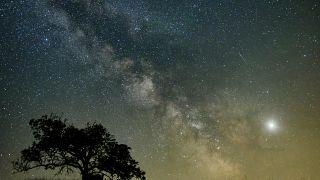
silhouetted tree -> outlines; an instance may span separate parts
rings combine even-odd
[[[145,179],[145,173],[138,167],[138,163],[131,157],[130,152],[131,148],[124,144],[117,143],[113,136],[100,124],[87,124],[85,128],[80,129],[66,123],[66,120],[58,116],[52,114],[49,116],[45,115],[38,119],[31,119],[29,123],[35,139],[31,146],[21,151],[21,157],[13,162],[13,168],[18,172],[24,172],[36,168],[42,167],[45,169],[58,169],[58,173],[62,173],[64,171],[71,172],[75,169],[79,170],[83,180],[121,179],[125,180],[134,179]]]

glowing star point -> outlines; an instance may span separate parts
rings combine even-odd
[[[268,131],[273,132],[277,130],[278,129],[278,125],[276,121],[272,119],[269,120],[265,123],[267,124],[265,124]]]

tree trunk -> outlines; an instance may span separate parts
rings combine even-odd
[[[89,173],[88,166],[89,165],[85,164],[83,166],[82,176],[82,180],[89,180]]]
[[[89,180],[89,176],[88,173],[83,173],[82,176],[82,180]]]

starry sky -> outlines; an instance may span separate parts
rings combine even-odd
[[[320,175],[320,32],[320,2],[316,0],[223,0],[32,0],[5,0],[0,2],[0,142],[0,173],[3,178],[9,180],[37,177],[53,177],[53,173],[39,170],[24,174],[11,174],[12,168],[10,162],[16,158],[21,150],[31,144],[32,138],[28,123],[30,119],[53,112],[68,118],[69,122],[81,128],[87,122],[97,122],[103,124],[119,141],[133,148],[132,154],[146,172],[148,179],[160,180],[261,179],[317,179]],[[64,178],[77,178],[75,173]]]

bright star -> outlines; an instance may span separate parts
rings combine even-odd
[[[277,130],[278,129],[278,125],[276,121],[273,119],[271,119],[267,121],[266,124],[265,124],[268,131],[273,132]]]

